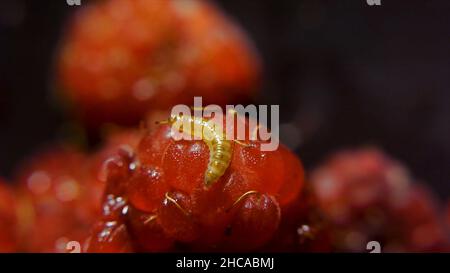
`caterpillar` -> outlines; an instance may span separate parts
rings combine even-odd
[[[230,164],[233,152],[233,145],[231,140],[226,140],[223,131],[218,130],[211,121],[200,117],[179,115],[170,117],[169,120],[157,122],[159,124],[168,124],[172,126],[175,124],[190,124],[190,129],[183,126],[179,127],[180,131],[183,133],[189,134],[194,137],[202,139],[208,147],[210,152],[209,160],[205,174],[204,183],[206,186],[210,186],[222,176],[228,168]],[[238,141],[234,140],[232,141],[237,142]]]

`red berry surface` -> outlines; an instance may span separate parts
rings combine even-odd
[[[103,171],[105,163],[106,165],[118,158],[116,156],[119,151],[128,152],[134,149],[141,139],[141,134],[139,130],[135,129],[130,129],[128,130],[120,130],[112,132],[105,136],[104,142],[97,150],[90,154],[86,163],[87,167],[87,172],[86,179],[91,181],[87,181],[91,188],[92,197],[95,201],[97,209],[100,205],[100,201],[105,189],[105,175]],[[104,162],[108,160],[108,162]]]
[[[127,253],[133,250],[127,229],[124,223],[117,221],[108,221],[102,222],[103,221],[95,223],[92,232],[97,235],[94,237],[89,237],[85,244],[84,248],[93,253]]]
[[[259,61],[243,32],[218,9],[206,1],[189,0],[163,1],[141,0],[134,1],[122,0],[107,0],[82,6],[70,23],[58,57],[58,77],[63,95],[76,114],[84,123],[93,128],[104,122],[113,122],[126,125],[135,124],[150,110],[166,110],[179,103],[192,104],[194,95],[202,96],[205,103],[221,104],[242,102],[253,96],[259,77]]]
[[[273,236],[278,229],[281,216],[281,213],[279,205],[275,198],[266,194],[252,194],[236,208],[236,214],[229,225],[226,230],[226,241],[225,245],[226,249],[242,251],[245,250],[254,250],[266,244]]]
[[[66,244],[70,241],[80,241],[85,239],[97,214],[98,200],[90,199],[90,187],[86,184],[85,169],[86,156],[72,148],[61,147],[48,150],[31,158],[28,162],[23,165],[17,179],[20,205],[19,212],[23,233],[21,243],[25,251],[34,252],[66,252]]]
[[[64,146],[49,149],[29,159],[20,169],[17,179],[20,205],[18,209],[22,232],[21,241],[24,251],[33,252],[67,252],[66,245],[69,241],[78,241],[83,247],[83,242],[90,233],[93,223],[97,220],[103,209],[101,206],[106,184],[103,175],[102,170],[106,160],[113,161],[118,151],[128,151],[134,149],[141,137],[139,132],[134,130],[116,132],[107,136],[104,145],[95,152],[89,155],[70,147]],[[108,226],[110,230],[119,226]],[[99,229],[98,224],[94,228]]]
[[[333,243],[336,250],[341,251],[366,251],[367,242],[374,240],[380,242],[383,252],[410,252],[437,251],[445,249],[448,243],[439,214],[435,198],[423,187],[416,184],[405,168],[399,163],[391,159],[378,150],[371,148],[340,152],[333,156],[324,164],[313,172],[311,179],[313,188],[319,207],[327,219],[332,223]]]
[[[19,250],[17,242],[18,234],[17,216],[16,213],[17,206],[15,198],[12,190],[6,183],[6,182],[0,179],[0,240],[0,253],[7,252],[14,252]]]
[[[125,223],[134,251],[172,251],[176,250],[195,251],[249,251],[259,249],[270,241],[279,228],[283,209],[293,203],[299,197],[304,184],[302,164],[282,145],[275,151],[265,152],[260,150],[261,141],[245,141],[248,145],[233,144],[233,154],[230,165],[222,176],[210,186],[205,186],[204,179],[209,157],[209,147],[201,140],[183,140],[175,141],[171,136],[171,127],[164,125],[144,135],[136,149],[127,152],[121,151],[105,161],[104,168],[107,184],[103,204],[108,208],[99,221],[120,221]],[[118,198],[126,203],[122,206],[116,207],[109,205],[112,199]],[[98,231],[91,234],[91,242],[100,235]],[[290,187],[291,191],[285,188]]]

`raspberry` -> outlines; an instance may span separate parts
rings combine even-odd
[[[127,195],[129,199],[134,205],[134,207],[142,211],[151,212],[158,208],[162,199],[164,198],[165,193],[169,191],[169,186],[164,182],[163,177],[162,170],[158,167],[143,167],[138,169],[134,175],[129,179],[129,184],[127,188]]]
[[[113,122],[125,125],[135,124],[150,110],[166,110],[178,103],[191,103],[194,96],[202,96],[206,103],[224,104],[248,100],[254,94],[259,76],[259,62],[242,31],[215,7],[205,1],[188,0],[176,1],[157,1],[141,0],[137,1],[109,0],[88,5],[80,10],[71,23],[58,56],[58,73],[63,95],[75,111],[77,116],[91,129],[95,129],[104,122]]]
[[[207,145],[200,141],[193,143],[190,141],[180,140],[182,141],[173,142],[168,146],[163,160],[162,165],[164,171],[166,183],[177,190],[185,192],[189,194],[198,187],[204,183],[204,170],[206,170],[209,158],[209,151]],[[195,165],[191,163],[195,161]]]
[[[149,165],[149,166],[154,165],[161,166],[164,158],[160,156],[165,152],[169,144],[173,143],[173,139],[171,136],[171,130],[169,126],[160,126],[150,133],[144,135],[138,146],[138,152],[137,156],[138,161],[142,164]]]
[[[81,242],[89,235],[92,225],[97,219],[100,214],[101,209],[100,205],[105,188],[105,183],[101,179],[100,171],[104,161],[117,153],[119,149],[133,148],[141,137],[138,131],[131,130],[113,134],[108,137],[104,146],[96,152],[89,156],[71,147],[63,146],[49,149],[33,157],[21,167],[18,177],[20,204],[18,211],[24,233],[23,240],[24,250],[31,252],[66,252],[66,243],[73,240]]]
[[[305,188],[298,197],[286,206],[282,208],[281,213],[282,217],[279,228],[269,244],[263,248],[263,251],[275,252],[330,252],[332,249],[330,234],[330,226],[328,222],[321,214],[317,207],[317,201],[312,191],[310,183],[306,183]]]
[[[114,155],[116,155],[118,149],[121,148],[130,150],[138,145],[142,137],[140,130],[128,129],[130,130],[122,130],[111,132],[107,135],[105,140],[101,147],[90,156],[92,176],[97,176],[100,168],[104,161]]]
[[[303,183],[299,183],[299,181],[302,181],[304,176],[304,170],[298,158],[291,152],[287,149],[281,146],[280,151],[280,156],[283,160],[283,164],[285,177],[285,181],[281,186],[279,190],[277,195],[280,205],[283,206],[292,202],[297,198],[302,189]]]
[[[290,166],[285,161],[281,154],[281,153],[286,150],[283,146],[278,150],[269,152],[260,150],[260,143],[254,145],[254,147],[246,148],[240,145],[236,145],[233,154],[233,164],[231,170],[237,169],[243,177],[244,181],[248,181],[248,183],[252,183],[251,187],[256,188],[273,195],[277,195],[286,178],[286,171],[291,171],[288,169],[285,170],[285,166]],[[297,194],[296,189],[294,189],[294,193]],[[302,168],[298,164],[299,169]],[[298,180],[296,185],[299,185]]]
[[[104,173],[102,172],[105,164],[128,164],[124,162],[120,162],[124,156],[131,156],[129,154],[138,144],[142,136],[139,130],[126,130],[122,131],[111,132],[107,137],[103,146],[89,157],[88,168],[88,179],[92,180],[91,184],[96,191],[97,195],[97,199],[99,201],[104,191],[106,177]],[[127,171],[129,167],[128,165],[124,167]],[[118,151],[120,151],[119,155],[123,157],[118,157]]]
[[[128,211],[128,206],[125,199],[119,196],[115,196],[109,193],[105,198],[102,208],[101,219],[95,223],[91,231],[92,235],[85,241],[84,251],[94,253],[98,252],[103,253],[115,253],[132,252],[133,247],[127,227],[124,221],[124,216]]]
[[[192,204],[189,196],[181,192],[172,192],[167,194],[157,212],[157,220],[161,226],[165,234],[169,237],[181,242],[186,242],[188,243],[194,241],[199,235],[199,227],[192,217]]]
[[[237,210],[236,214],[230,225],[226,228],[226,239],[225,248],[227,249],[241,251],[257,249],[267,243],[272,237],[276,231],[279,225],[281,215],[279,206],[275,198],[265,194],[253,194],[244,201]]]
[[[85,155],[71,148],[60,147],[35,156],[22,168],[18,178],[20,201],[19,215],[24,232],[23,241],[25,251],[36,252],[66,252],[64,243],[73,240],[81,242],[89,234],[90,226],[94,221],[98,212],[92,208],[97,208],[98,200],[90,199],[89,186],[85,182],[85,177],[83,171],[84,167],[83,163],[86,159]]]
[[[16,201],[12,191],[2,179],[0,179],[0,238],[0,253],[9,252],[14,252],[19,250],[17,242],[18,230],[18,225],[16,215]]]
[[[100,221],[120,221],[125,224],[135,251],[171,251],[179,249],[186,251],[249,251],[258,249],[268,243],[277,232],[282,216],[281,212],[298,198],[303,186],[303,170],[299,160],[281,145],[278,150],[271,152],[260,151],[260,141],[246,141],[250,146],[233,144],[233,154],[230,165],[222,176],[210,186],[205,186],[204,179],[210,151],[202,140],[185,140],[175,141],[170,137],[170,126],[161,126],[144,135],[139,145],[125,154],[119,152],[106,160],[105,173],[107,183],[105,196],[115,196],[124,200],[127,209],[125,215],[119,208],[114,216],[104,213]],[[107,206],[111,206],[107,198],[102,202]],[[90,238],[98,238],[98,231]],[[288,191],[285,187],[292,187],[292,192]]]
[[[123,253],[132,252],[133,247],[130,240],[127,228],[124,224],[118,221],[107,221],[105,222],[98,222],[94,225],[93,232],[94,234],[98,234],[95,238],[93,237],[88,238],[85,244],[86,251],[93,253]]]
[[[167,251],[171,249],[173,242],[173,240],[169,238],[165,234],[160,224],[156,219],[157,217],[152,213],[146,213],[136,209],[132,206],[129,206],[129,210],[128,225],[132,238],[135,243],[135,251],[142,252],[158,252]]]
[[[447,242],[442,224],[439,219],[434,197],[424,188],[412,183],[412,179],[401,164],[390,159],[381,152],[374,149],[363,149],[354,151],[343,151],[333,156],[323,165],[314,171],[311,178],[313,188],[319,207],[332,226],[332,238],[335,249],[339,251],[366,251],[366,244],[373,240],[380,242],[383,251],[389,252],[406,251],[412,252],[435,251],[445,249]]]
[[[396,220],[395,227],[402,231],[404,243],[403,249],[407,251],[421,252],[428,251],[449,251],[449,244],[443,223],[438,212],[438,207],[435,198],[427,188],[418,185],[411,188],[403,200],[393,205],[393,214]],[[398,238],[391,238],[391,240],[398,240]],[[398,242],[396,246],[402,244]]]

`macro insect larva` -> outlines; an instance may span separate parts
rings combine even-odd
[[[210,155],[204,181],[206,186],[210,186],[220,178],[226,171],[230,164],[233,152],[233,146],[230,140],[226,140],[224,132],[220,130],[210,121],[203,118],[189,116],[185,117],[181,115],[173,116],[166,121],[157,122],[160,124],[169,124],[173,126],[175,124],[190,124],[190,130],[181,125],[179,128],[182,132],[203,140],[207,145],[210,151]]]

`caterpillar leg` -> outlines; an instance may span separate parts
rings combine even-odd
[[[259,194],[259,192],[254,190],[249,190],[251,191],[248,191],[240,196],[226,211],[227,212],[228,212],[232,209],[238,204],[246,197],[252,194]]]
[[[253,146],[252,144],[248,144],[240,141],[238,140],[231,140],[234,142],[237,144],[238,144],[244,147],[253,147]]]
[[[166,200],[172,203],[181,211],[187,216],[189,216],[189,212],[187,212],[184,208],[180,206],[176,200],[171,197],[170,197],[168,192],[166,192],[165,196]]]
[[[163,120],[159,121],[155,121],[155,124],[160,125],[166,124],[170,124],[171,123],[170,120]]]
[[[150,216],[144,221],[144,224],[147,224],[151,222],[157,218],[157,215],[154,214]]]

